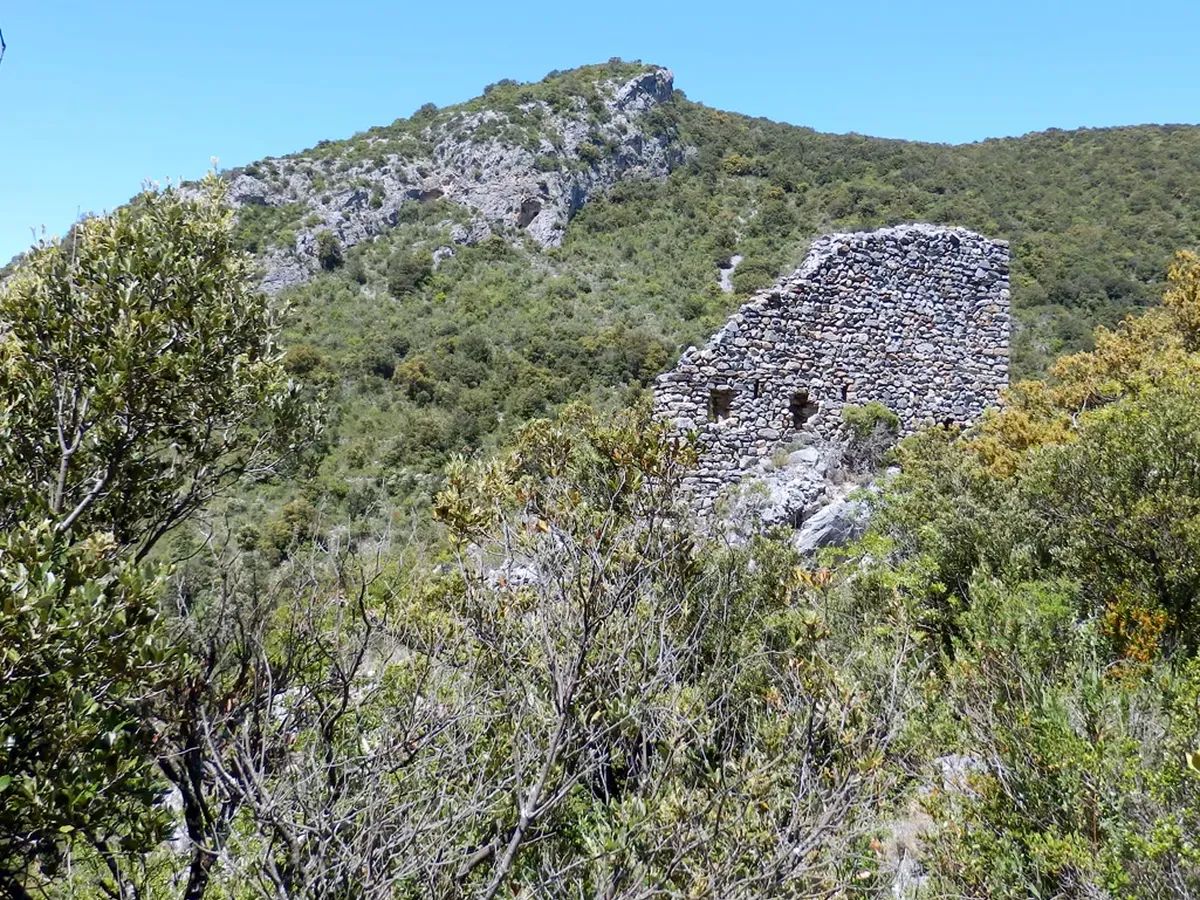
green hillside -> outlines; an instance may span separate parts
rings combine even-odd
[[[663,181],[624,181],[581,208],[559,248],[544,249],[515,232],[464,248],[433,269],[431,251],[452,245],[447,224],[465,220],[466,211],[443,201],[406,203],[395,228],[346,252],[344,264],[283,295],[294,310],[287,333],[292,371],[325,385],[336,401],[335,454],[325,462],[326,488],[338,495],[369,482],[396,499],[419,494],[452,453],[492,447],[517,424],[576,397],[623,404],[692,343],[703,340],[751,292],[797,265],[813,235],[913,220],[958,224],[1013,242],[1013,300],[1018,322],[1014,352],[1015,375],[1036,375],[1060,352],[1086,347],[1094,324],[1110,324],[1157,297],[1172,251],[1200,244],[1200,127],[1152,126],[1042,133],[955,147],[827,133],[709,109],[677,93],[673,101],[654,111],[654,125],[692,149],[685,164]],[[436,129],[450,128],[461,112],[490,109],[510,114],[531,97],[569,105],[571,96],[587,97],[595,78],[638,71],[623,63],[557,74],[532,87],[503,83],[462,107],[421,111],[416,117],[302,154],[335,166]],[[733,294],[718,289],[718,266],[736,253],[744,258],[732,276]],[[272,221],[252,207],[253,243],[269,241]],[[533,141],[538,122],[520,116],[520,141]]]
[[[1150,127],[1044,134],[956,148],[823,134],[712,111],[666,92],[665,74],[613,62],[525,86],[502,82],[465,107],[442,110],[183,189],[152,191],[35,249],[0,278],[0,895],[26,900],[289,898],[293,900],[531,900],[535,898],[1048,898],[1146,900],[1200,895],[1200,262],[1191,196],[1197,127]],[[790,474],[820,473],[829,503],[756,530],[700,517],[686,481],[705,449],[654,415],[645,386],[753,291],[797,263],[814,233],[906,219],[959,223],[1013,241],[1020,370],[1002,406],[968,428],[941,424],[898,440],[897,415],[879,402],[844,409],[833,447],[852,474],[813,456]],[[569,222],[525,216],[531,159],[548,182],[535,216],[608,180]],[[461,200],[482,155],[509,166],[504,205]],[[467,147],[467,169],[370,180],[370,166],[397,167],[398,146],[413,147],[412,170]],[[847,526],[822,546],[798,540],[827,511]],[[671,175],[638,181],[628,154]],[[294,286],[270,297],[262,279],[283,272]],[[813,442],[770,460],[782,474]],[[500,210],[486,238],[477,211]],[[729,292],[717,273],[737,258]]]

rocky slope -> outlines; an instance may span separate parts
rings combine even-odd
[[[230,174],[230,201],[258,216],[269,215],[282,242],[262,248],[265,267],[264,287],[272,292],[304,281],[319,269],[318,234],[328,231],[346,248],[393,228],[402,219],[404,205],[442,199],[462,207],[468,215],[450,231],[455,243],[472,244],[494,232],[524,233],[542,247],[558,246],[568,222],[589,198],[623,179],[664,177],[687,156],[668,118],[653,115],[673,98],[672,72],[659,67],[625,66],[613,76],[587,81],[579,91],[556,91],[552,77],[539,85],[502,84],[477,101],[441,111],[424,109],[412,118],[338,144],[326,143],[299,155],[269,159]]]
[[[500,82],[475,99],[446,109],[423,108],[407,119],[228,173],[238,203],[242,241],[265,265],[269,289],[287,288],[284,346],[293,375],[326,391],[331,423],[319,477],[303,485],[305,496],[335,515],[361,507],[406,509],[418,523],[449,458],[492,452],[525,423],[580,398],[606,409],[630,404],[691,345],[702,346],[742,304],[800,264],[816,235],[922,221],[961,226],[1011,241],[1015,372],[1039,372],[1048,351],[1079,346],[1094,322],[1155,298],[1172,252],[1200,240],[1200,173],[1200,127],[1151,127],[1051,133],[956,147],[827,134],[705,107],[684,97],[664,68],[620,61],[558,73],[532,84]],[[818,504],[839,500],[854,482],[810,478],[807,447],[788,447],[750,494],[762,521],[820,526]],[[319,272],[317,237],[327,230],[345,249],[343,265]]]

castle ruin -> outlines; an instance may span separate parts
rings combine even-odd
[[[802,266],[774,286],[753,295],[701,349],[689,348],[673,370],[659,377],[654,388],[657,412],[681,430],[698,433],[699,464],[686,483],[702,511],[708,511],[718,494],[775,451],[806,439],[837,440],[843,407],[878,401],[898,415],[903,434],[936,423],[969,425],[994,404],[1009,378],[1009,250],[1006,242],[991,240],[965,229],[912,224],[865,232],[828,235],[815,240]]]

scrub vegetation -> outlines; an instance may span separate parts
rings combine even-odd
[[[1189,196],[1195,129],[1159,128],[1048,134],[955,148],[829,136],[706,110],[678,98],[672,114],[700,152],[664,183],[622,185],[578,214],[562,247],[546,252],[500,235],[433,263],[452,212],[427,202],[381,239],[348,249],[326,241],[327,269],[277,304],[258,293],[247,233],[267,242],[287,221],[236,222],[214,177],[194,192],[149,193],[15,262],[0,291],[0,891],[16,898],[867,897],[893,893],[902,856],[921,860],[913,897],[1182,897],[1200,893],[1200,611],[1200,268]],[[811,232],[896,218],[950,220],[1013,239],[1027,373],[998,410],[967,432],[938,427],[893,444],[895,415],[878,405],[847,410],[846,427],[862,469],[883,468],[865,536],[802,558],[783,529],[733,547],[698,527],[679,488],[696,452],[651,417],[644,386],[750,290],[796,260]],[[716,264],[741,252],[732,297],[716,288]],[[578,94],[587,70],[535,87]],[[518,103],[522,86],[499,85],[483,97]]]

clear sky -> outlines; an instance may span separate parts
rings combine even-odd
[[[199,176],[215,155],[223,168],[297,150],[405,116],[427,100],[442,106],[470,98],[501,77],[535,81],[549,71],[620,56],[670,66],[686,95],[709,105],[827,130],[956,143],[1056,127],[1200,121],[1200,3],[1195,0],[960,0],[884,0],[688,3],[647,0],[372,3],[355,0],[211,0],[195,3],[118,0],[0,2],[0,27],[9,46],[0,71],[0,262],[29,245],[32,226],[60,234],[81,212],[106,210],[128,199],[144,180]]]

